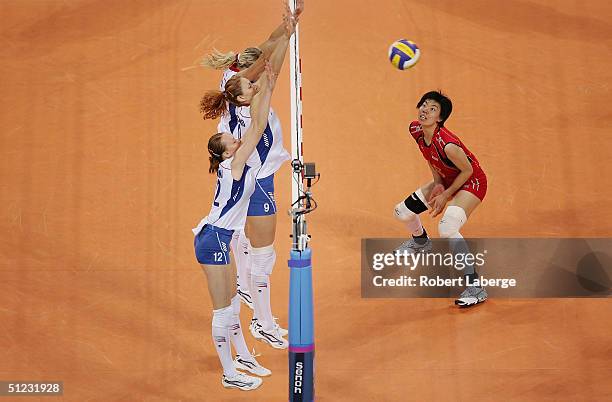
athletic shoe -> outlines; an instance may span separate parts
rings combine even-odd
[[[238,285],[237,292],[238,296],[239,296],[242,303],[252,310],[254,309],[254,308],[251,295],[249,291],[243,291]]]
[[[264,330],[262,326],[256,320],[252,320],[250,327],[250,331],[254,338],[258,340],[268,344],[276,349],[288,349],[289,342],[280,335],[279,327],[275,327],[269,331]]]
[[[278,329],[280,335],[283,337],[288,335],[288,330],[283,328],[276,322],[279,318],[273,316],[274,320],[275,329]],[[256,329],[252,329],[251,327],[256,328],[261,327],[261,325],[257,319],[254,317],[251,321],[249,328],[250,328],[252,335]]]
[[[260,326],[257,319],[253,317],[249,325],[249,329],[252,335],[255,337],[255,333],[256,329]]]
[[[469,286],[462,292],[458,299],[455,300],[455,304],[461,307],[469,307],[483,302],[487,300],[488,295],[485,289],[480,287]]]
[[[273,316],[275,324],[275,328],[278,328],[280,335],[283,336],[283,337],[288,335],[288,330],[281,327],[280,326],[277,322],[278,318]]]
[[[420,244],[415,241],[414,238],[410,238],[410,239],[404,242],[398,247],[394,250],[402,253],[406,251],[410,254],[415,254],[419,252],[428,252],[432,250],[432,243],[429,237],[424,244]]]
[[[253,390],[257,388],[262,384],[263,380],[261,378],[250,376],[242,373],[238,373],[234,376],[230,377],[223,375],[222,378],[222,385],[226,388],[236,388],[245,391]]]
[[[239,370],[247,371],[258,376],[263,377],[271,375],[271,371],[268,369],[260,365],[252,355],[251,359],[242,358],[240,355],[236,355],[236,357],[234,360],[234,367]]]

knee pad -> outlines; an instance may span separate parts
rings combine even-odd
[[[268,275],[268,276],[272,273],[275,263],[276,259],[276,255],[273,244],[265,247],[257,248],[250,248],[251,262],[251,274],[257,276],[261,276]]]
[[[411,220],[413,216],[422,213],[428,209],[425,198],[420,188],[402,202],[395,206],[395,212],[396,216],[399,220],[406,221]]]
[[[212,325],[213,327],[226,328],[230,326],[232,322],[232,317],[233,313],[232,306],[230,305],[223,308],[217,310],[213,310],[213,314]]]
[[[396,205],[394,210],[395,216],[398,219],[406,222],[412,220],[417,215],[413,212],[408,209],[403,201]]]
[[[439,235],[443,238],[454,238],[461,237],[459,231],[467,219],[465,211],[461,207],[455,206],[448,206],[443,216],[438,225]]]

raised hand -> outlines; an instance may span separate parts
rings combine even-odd
[[[285,27],[285,32],[287,36],[288,37],[292,37],[291,36],[295,31],[296,26],[298,21],[296,16],[292,13],[288,5],[288,4],[285,3],[285,11],[283,15],[283,20]]]
[[[294,15],[297,20],[299,20],[299,16],[301,15],[304,10],[304,0],[297,0],[296,3],[295,8]]]
[[[265,72],[267,79],[267,84],[268,88],[272,89],[275,86],[278,75],[278,74],[274,72],[272,66],[268,60],[266,60],[265,65]]]

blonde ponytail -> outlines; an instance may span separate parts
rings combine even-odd
[[[215,48],[214,48],[211,54],[206,55],[201,62],[202,66],[210,68],[219,70],[223,70],[228,68],[237,61],[236,54],[235,52],[231,51],[224,53],[221,52]]]
[[[259,48],[255,47],[248,47],[239,54],[236,61],[239,69],[241,70],[245,69],[249,67],[261,56],[262,52]]]

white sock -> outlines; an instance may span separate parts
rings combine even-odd
[[[230,332],[229,325],[233,314],[231,305],[217,310],[213,310],[212,331],[213,341],[222,366],[224,375],[231,377],[235,376],[237,373],[233,364],[233,360],[231,352],[230,341]]]
[[[251,287],[253,291],[251,295],[254,305],[254,309],[257,317],[264,330],[268,331],[273,329],[275,324],[271,310],[270,293],[270,275],[274,266],[276,258],[274,247],[272,245],[264,247],[251,249],[251,265],[252,269],[251,278],[252,278]]]
[[[418,215],[412,211],[408,209],[404,202],[400,202],[402,203],[397,204],[394,211],[396,218],[404,222],[410,234],[414,236],[421,236],[423,233],[423,229],[421,221]]]
[[[411,219],[405,222],[407,228],[410,234],[414,236],[421,236],[423,233],[423,227],[420,219],[418,215],[415,214]]]
[[[249,249],[250,244],[248,239],[245,235],[243,230],[233,236],[231,243],[232,250],[234,251],[234,256],[237,268],[237,282],[242,292],[250,292],[251,272]]]
[[[237,354],[246,359],[250,360],[252,356],[248,349],[243,334],[240,321],[240,299],[238,295],[236,295],[231,299],[232,315],[231,322],[229,330],[230,330],[230,336],[231,342],[235,349]]]

